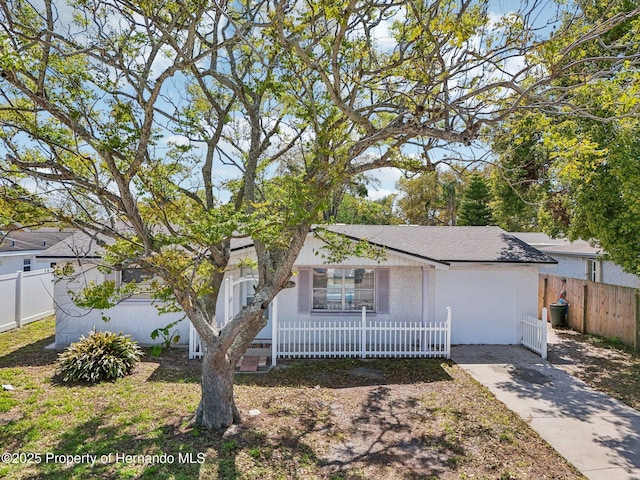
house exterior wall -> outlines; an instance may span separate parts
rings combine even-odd
[[[537,308],[538,269],[533,267],[490,266],[486,267],[470,265],[467,266],[435,271],[435,316],[437,321],[444,320],[447,305],[452,307],[452,344],[518,344],[517,332],[518,323],[522,314],[527,313],[535,315]]]
[[[151,332],[183,317],[181,313],[170,313],[159,315],[151,300],[147,299],[130,299],[124,300],[115,307],[103,311],[97,310],[89,310],[77,307],[69,297],[69,290],[78,291],[91,281],[99,283],[105,281],[105,275],[101,273],[94,267],[84,268],[84,273],[78,281],[58,281],[55,286],[56,312],[56,323],[55,344],[56,348],[63,348],[76,341],[82,336],[86,336],[91,330],[121,332],[129,335],[141,345],[149,345],[161,343],[162,338],[152,340]],[[188,345],[189,339],[189,321],[185,318],[169,331],[176,332],[180,337],[178,344]],[[102,319],[103,315],[110,319],[107,323]]]
[[[452,343],[456,344],[517,344],[517,326],[522,313],[535,314],[537,309],[538,265],[460,264],[448,268],[435,266],[405,255],[387,252],[386,259],[379,262],[370,259],[350,258],[335,267],[364,267],[387,270],[388,274],[388,312],[368,312],[368,318],[397,321],[445,321],[447,306],[452,307]],[[75,306],[67,294],[68,290],[79,290],[88,281],[104,282],[105,276],[93,268],[86,271],[82,283],[57,282],[56,287],[57,312],[56,347],[64,347],[92,329],[122,331],[129,334],[141,344],[160,343],[150,338],[151,332],[181,318],[180,314],[159,315],[149,299],[129,299],[106,311],[86,311]],[[359,319],[362,312],[300,312],[299,304],[300,277],[295,273],[323,265],[323,258],[314,254],[322,243],[311,237],[296,261],[293,278],[296,287],[283,290],[278,296],[278,318],[286,321],[315,319],[329,321],[348,318]],[[185,319],[173,328],[180,336],[180,343],[189,343],[189,321]],[[220,293],[216,314],[220,327],[224,319],[226,304],[223,287]],[[232,304],[234,314],[241,306],[241,287],[235,286]],[[250,249],[234,253],[231,265],[252,254]],[[237,280],[241,278],[241,269],[229,270],[227,276]],[[260,337],[265,339],[270,337],[265,329]],[[101,318],[103,314],[111,319],[107,324]]]
[[[554,253],[549,254],[558,261],[558,265],[542,265],[539,272],[554,275],[585,280],[586,278],[586,261],[594,258],[590,257],[573,255],[566,255]],[[618,285],[633,288],[640,288],[640,281],[637,276],[624,272],[620,266],[608,260],[601,260],[599,264],[601,268],[601,274],[600,281],[607,284]]]
[[[36,259],[36,253],[30,252],[22,252],[18,253],[12,252],[6,252],[4,253],[0,253],[0,275],[16,273],[18,271],[23,271],[24,263],[24,259],[31,259],[31,271],[50,268],[50,262],[38,262]]]

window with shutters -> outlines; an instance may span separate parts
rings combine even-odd
[[[312,310],[317,311],[359,311],[364,307],[369,311],[375,311],[376,270],[367,268],[314,268],[312,279]]]

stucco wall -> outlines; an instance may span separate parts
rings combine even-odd
[[[435,296],[436,320],[444,320],[447,305],[452,307],[452,344],[516,344],[518,340],[517,335],[518,322],[523,313],[535,314],[537,308],[538,268],[501,266],[484,267],[471,264],[467,266],[435,271]]]
[[[73,303],[68,293],[69,290],[80,290],[88,281],[102,282],[106,277],[94,268],[87,268],[78,280],[72,282],[60,281],[55,284],[56,312],[56,327],[55,342],[56,348],[62,348],[79,339],[82,335],[86,336],[91,330],[104,331],[124,332],[143,345],[159,344],[163,339],[152,340],[151,332],[183,317],[183,314],[173,313],[159,315],[151,300],[145,299],[126,299],[114,308],[102,311],[81,309]],[[189,339],[189,322],[186,318],[171,329],[171,333],[176,332],[180,337],[179,344],[188,345]],[[102,318],[103,314],[110,319],[107,323]]]

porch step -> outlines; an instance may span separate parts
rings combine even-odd
[[[256,357],[264,356],[266,357],[271,356],[272,351],[270,347],[268,348],[252,348],[254,347],[247,349],[245,353],[245,356],[258,356]]]
[[[267,370],[270,365],[270,356],[250,356],[245,354],[238,362],[236,365],[236,371],[239,372],[245,373],[263,371]]]

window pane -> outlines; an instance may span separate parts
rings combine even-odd
[[[361,268],[363,269],[355,269],[351,271],[353,276],[353,298],[348,308],[351,309],[361,310],[363,306],[368,310],[374,310],[375,300],[375,270]]]
[[[146,281],[150,280],[153,276],[148,270],[141,268],[123,268],[122,271],[122,283],[143,283]]]
[[[338,310],[342,309],[342,269],[326,268],[315,268],[313,271],[313,309],[328,310]]]
[[[321,268],[315,268],[313,271],[313,309],[318,309],[323,310],[328,308],[327,303],[327,284],[328,282],[327,269]]]
[[[363,306],[368,310],[373,311],[375,304],[375,270],[369,269],[313,268],[313,310],[344,310],[348,311],[361,310]]]

